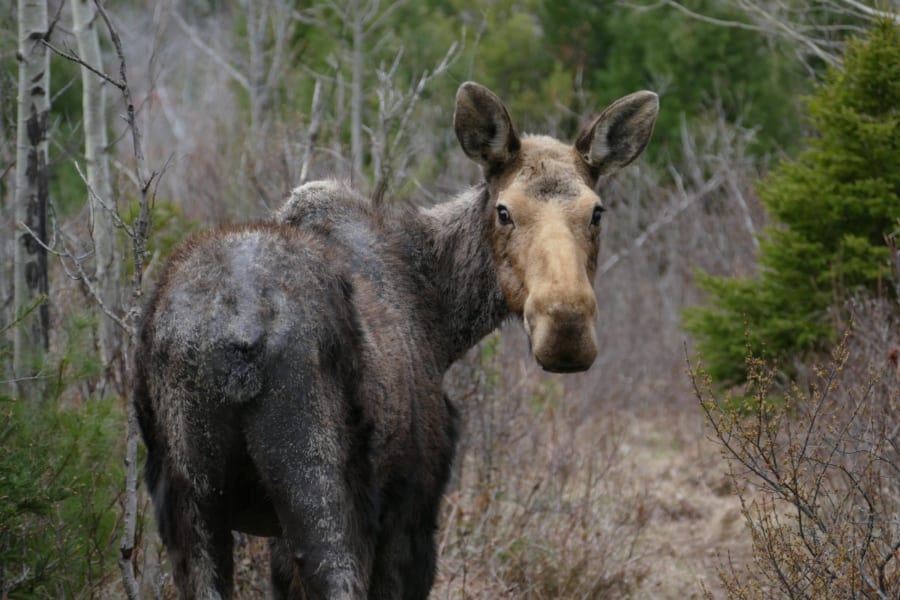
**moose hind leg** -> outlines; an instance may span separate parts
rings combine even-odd
[[[290,398],[273,393],[257,405],[248,417],[246,432],[248,446],[281,523],[284,539],[273,546],[273,585],[276,597],[304,597],[295,590],[303,588],[306,597],[333,600],[360,600],[366,598],[374,538],[374,510],[368,490],[368,467],[351,461],[353,432],[347,429],[341,414],[322,420],[317,412],[297,409],[315,401],[320,409],[343,406],[343,400],[339,395],[315,394],[315,400]],[[303,582],[289,580],[287,564],[291,558],[295,562],[293,571]]]
[[[210,429],[215,420],[197,407],[210,404],[198,401],[199,395],[181,387],[171,387],[163,405],[169,407],[191,407],[191,419],[169,419],[180,425],[165,444],[149,445],[145,472],[146,484],[152,496],[160,536],[167,550],[175,583],[182,598],[214,600],[231,598],[233,590],[233,540],[227,510],[227,498],[223,495],[226,474],[223,448],[230,448],[233,435],[226,426]],[[183,440],[193,440],[189,447]],[[201,429],[196,423],[205,424]]]

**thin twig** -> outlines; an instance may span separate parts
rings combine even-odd
[[[42,41],[45,46],[52,51],[63,58],[75,63],[90,71],[99,77],[113,85],[120,90],[123,90],[125,84],[121,81],[115,79],[110,76],[89,63],[80,58],[74,50],[63,50],[58,48],[45,39]]]
[[[134,105],[128,83],[125,55],[118,33],[100,0],[94,0],[97,9],[107,28],[119,62],[119,71],[122,84],[121,91],[126,110],[126,123],[132,137],[133,156],[135,161],[134,170],[140,193],[140,206],[138,216],[131,228],[133,269],[132,288],[132,308],[125,313],[129,323],[134,323],[138,313],[136,307],[141,303],[142,289],[143,263],[152,223],[151,207],[154,201],[158,179],[156,171],[146,175],[140,130],[137,123]],[[124,460],[126,471],[123,512],[124,518],[120,547],[119,563],[126,595],[130,600],[138,600],[140,589],[135,575],[133,561],[137,519],[137,433],[133,403],[127,403],[126,455]],[[132,340],[135,333],[132,328]]]

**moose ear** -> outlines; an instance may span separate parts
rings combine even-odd
[[[608,107],[586,127],[579,134],[574,146],[586,163],[597,170],[599,175],[609,174],[629,164],[639,156],[650,140],[658,114],[659,106],[658,95],[649,91],[639,91],[621,98]]]
[[[493,170],[506,163],[515,156],[520,147],[520,142],[505,106],[495,94],[482,85],[472,82],[465,82],[458,89],[453,120],[455,132],[463,150],[468,157],[482,165],[487,170]]]

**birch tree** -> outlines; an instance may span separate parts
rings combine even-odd
[[[47,255],[45,246],[48,197],[48,152],[47,129],[50,103],[49,54],[43,42],[48,32],[47,0],[18,0],[18,46],[17,59],[19,63],[15,213],[16,226],[14,256],[14,310],[17,323],[14,329],[14,392],[23,397],[38,398],[41,387],[37,380],[40,362],[49,345],[49,323]]]
[[[95,274],[98,299],[106,311],[115,310],[119,303],[118,294],[120,263],[116,246],[115,201],[111,192],[106,121],[106,80],[82,65],[83,111],[83,124],[85,144],[86,176],[91,213],[91,233],[95,256]],[[71,5],[74,32],[80,57],[86,63],[102,71],[102,62],[96,25],[98,16],[92,0],[72,0]],[[115,322],[100,310],[97,338],[100,355],[108,373],[117,353],[117,334]]]

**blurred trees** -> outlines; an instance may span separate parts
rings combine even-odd
[[[660,93],[662,108],[649,152],[654,163],[678,162],[681,123],[684,118],[694,128],[719,112],[730,122],[757,130],[757,142],[754,152],[760,154],[791,146],[800,130],[797,114],[799,99],[808,84],[785,44],[770,40],[756,32],[700,20],[668,6],[640,10],[608,0],[598,3],[575,3],[543,2],[541,8],[542,23],[555,57],[570,74],[570,79],[580,98],[590,98],[596,105],[582,107],[588,111],[614,99],[618,93],[644,88]],[[691,0],[683,3],[693,11],[722,21],[735,20],[740,14],[727,3],[710,0]]]
[[[573,136],[582,120],[622,94],[644,88],[659,92],[663,108],[648,157],[659,167],[679,159],[682,120],[695,127],[718,115],[757,132],[753,152],[760,157],[795,144],[803,127],[798,117],[801,96],[810,84],[788,44],[748,29],[724,27],[697,19],[671,7],[638,9],[612,0],[565,2],[538,0],[498,0],[488,3],[465,0],[428,0],[421,2],[337,2],[302,5],[278,0],[280,18],[264,28],[254,12],[265,12],[259,7],[236,14],[233,45],[250,55],[272,58],[283,54],[277,79],[269,72],[268,110],[284,118],[294,111],[312,119],[313,90],[320,82],[322,119],[328,126],[319,133],[319,146],[330,148],[330,160],[348,160],[347,164],[334,162],[332,169],[371,185],[378,176],[379,158],[372,153],[382,100],[377,91],[387,77],[396,89],[409,88],[425,70],[433,71],[454,43],[461,43],[461,56],[449,65],[449,75],[430,82],[420,95],[424,102],[446,103],[462,80],[474,79],[488,86],[505,99],[520,128],[527,131],[557,130],[562,137]],[[689,7],[720,19],[738,19],[738,10],[714,0],[690,0]],[[194,8],[185,15],[199,33],[218,12]],[[249,87],[248,123],[260,122],[259,105]],[[250,86],[253,59],[232,62]]]
[[[784,160],[760,186],[761,198],[777,224],[768,228],[760,249],[761,272],[758,278],[703,277],[700,282],[710,296],[712,306],[688,310],[686,325],[696,336],[710,373],[721,382],[737,382],[745,377],[744,357],[749,349],[755,355],[784,362],[834,341],[833,311],[840,311],[842,302],[858,293],[892,292],[885,284],[891,274],[887,237],[900,226],[900,47],[900,28],[888,21],[879,22],[866,38],[848,46],[843,68],[832,68],[826,80],[808,103],[809,119],[817,134],[807,140],[808,148],[794,160]]]

